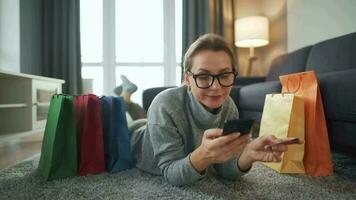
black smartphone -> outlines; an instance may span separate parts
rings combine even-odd
[[[229,120],[226,122],[225,122],[223,130],[223,135],[225,135],[236,132],[240,132],[240,135],[248,134],[250,131],[254,122],[254,120],[252,119],[235,119],[233,120]]]

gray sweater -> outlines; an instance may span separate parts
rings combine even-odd
[[[203,134],[206,129],[215,128],[222,128],[226,120],[238,118],[238,111],[232,99],[229,96],[216,114],[212,114],[205,109],[185,86],[182,86],[177,88],[166,90],[157,95],[150,107],[148,113],[148,124],[134,131],[131,136],[131,144],[133,153],[136,160],[136,167],[147,172],[164,176],[167,181],[173,185],[183,185],[193,183],[204,177],[206,173],[202,174],[198,173],[193,167],[189,159],[189,154],[197,148],[201,143]],[[244,173],[239,170],[237,164],[238,156],[222,164],[214,164],[215,171],[221,176],[228,179],[235,180],[239,178]]]

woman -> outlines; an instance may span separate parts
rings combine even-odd
[[[212,34],[207,34],[202,36],[190,46],[184,58],[184,75],[185,85],[162,92],[153,100],[148,112],[147,125],[133,131],[131,141],[132,149],[139,169],[155,174],[163,175],[170,184],[177,185],[191,184],[201,179],[206,175],[208,168],[212,168],[220,176],[227,179],[235,180],[248,171],[255,161],[276,162],[280,161],[282,152],[286,151],[286,145],[277,145],[272,148],[266,148],[266,145],[278,143],[280,140],[272,136],[261,137],[252,141],[250,133],[241,137],[239,132],[222,136],[222,128],[225,121],[238,118],[238,110],[229,95],[236,75],[234,55],[222,37]]]

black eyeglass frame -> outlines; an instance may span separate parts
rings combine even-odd
[[[217,80],[222,87],[229,87],[233,85],[237,76],[238,76],[238,73],[235,71],[229,72],[225,72],[218,74],[215,75],[211,74],[196,74],[192,73],[189,69],[187,72],[191,74],[194,80],[197,87],[201,89],[207,89],[211,87],[214,83],[215,79],[217,79]],[[213,79],[210,85],[206,87],[200,87],[197,82],[197,78],[200,76],[208,76],[213,77]],[[219,77],[225,74],[234,74],[234,81],[229,85],[225,85],[221,84]]]

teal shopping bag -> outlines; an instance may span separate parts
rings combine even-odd
[[[61,95],[54,95],[51,101],[46,126],[42,146],[40,159],[38,169],[39,174],[47,180],[51,180],[56,179],[76,176],[77,172],[77,144],[74,111],[73,96]]]

